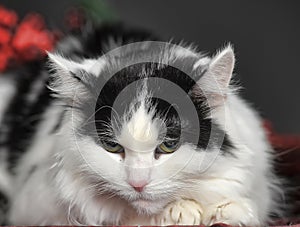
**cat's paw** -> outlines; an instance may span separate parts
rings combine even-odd
[[[260,224],[256,210],[248,203],[246,202],[239,202],[241,203],[233,202],[225,202],[223,203],[218,204],[220,205],[209,206],[205,208],[202,219],[202,224],[208,226],[212,225],[216,223],[224,223],[229,225],[244,226],[259,226]]]
[[[201,219],[203,210],[199,203],[193,200],[185,199],[181,199],[181,200],[174,202],[170,203],[164,210],[161,215],[158,216],[156,220],[158,225],[198,225],[201,223]]]

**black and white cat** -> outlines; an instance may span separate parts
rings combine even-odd
[[[1,159],[0,185],[3,193],[7,195],[9,202],[7,222],[16,225],[67,225],[72,224],[95,225],[132,225],[201,224],[208,225],[221,222],[237,225],[262,225],[269,221],[271,214],[278,212],[279,181],[273,173],[272,160],[272,149],[267,140],[258,115],[237,93],[237,88],[230,84],[235,62],[234,52],[230,44],[212,57],[205,56],[191,48],[160,42],[142,42],[155,39],[145,33],[104,26],[82,36],[71,36],[59,43],[55,53],[49,53],[49,62],[33,62],[25,68],[1,77],[0,121]]]

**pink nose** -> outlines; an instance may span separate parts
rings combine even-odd
[[[147,184],[147,182],[134,183],[130,182],[129,183],[133,188],[134,190],[138,192],[142,192],[144,189],[144,188]]]

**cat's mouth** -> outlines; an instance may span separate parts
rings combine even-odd
[[[132,204],[135,204],[141,206],[148,206],[148,205],[153,203],[156,201],[145,199],[138,199],[134,201],[132,201]]]
[[[133,203],[142,203],[140,204],[147,203],[151,203],[156,201],[155,199],[147,197],[148,196],[138,196],[140,197],[136,197],[136,198],[131,200],[130,202]]]

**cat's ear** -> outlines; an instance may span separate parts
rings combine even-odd
[[[208,61],[204,61],[201,59],[195,63],[195,67],[203,67],[203,61],[205,64],[205,71],[204,73],[197,82],[197,83],[200,88],[205,94],[207,96],[211,97],[214,105],[218,105],[220,100],[223,98],[226,98],[226,96],[229,91],[229,85],[232,75],[234,69],[235,61],[235,57],[233,47],[229,45],[219,51]]]
[[[234,68],[235,62],[235,58],[234,51],[231,45],[229,45],[217,53],[212,59],[209,65],[207,73],[214,77],[215,77],[216,80],[221,89],[223,88],[227,88],[230,82]]]
[[[48,53],[50,68],[52,71],[52,79],[49,88],[59,97],[69,102],[73,102],[75,92],[87,93],[88,89],[87,84],[93,84],[99,75],[103,67],[103,60],[99,59],[85,59],[80,62],[76,62],[72,60],[63,57],[57,54]]]

